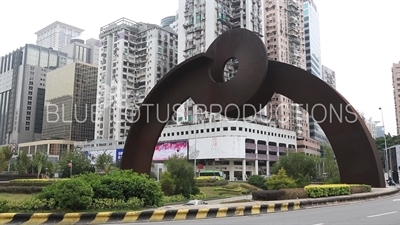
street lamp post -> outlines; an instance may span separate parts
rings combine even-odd
[[[388,177],[391,177],[389,169],[387,151],[387,144],[385,128],[384,122],[383,111],[381,107],[378,109],[381,111],[382,123],[384,135],[384,150],[385,164],[386,170],[388,174]]]

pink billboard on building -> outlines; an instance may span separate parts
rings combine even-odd
[[[153,161],[163,161],[168,160],[168,158],[176,154],[185,157],[187,156],[187,148],[188,146],[187,141],[175,141],[173,142],[169,142],[159,143],[156,145],[153,157]]]

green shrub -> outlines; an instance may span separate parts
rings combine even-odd
[[[43,183],[50,182],[50,183],[52,182],[64,180],[68,180],[70,178],[65,178],[63,179],[18,179],[10,180],[10,183]]]
[[[207,199],[207,196],[205,194],[201,193],[197,195],[191,195],[190,198],[186,198],[182,195],[165,196],[164,199],[164,203],[180,203],[185,202],[189,200],[193,200],[195,199],[199,200],[203,200]]]
[[[92,188],[94,192],[93,199],[121,199],[125,201],[135,197],[143,201],[144,207],[162,206],[163,194],[160,184],[153,179],[149,179],[147,175],[143,174],[139,175],[135,173],[130,170],[117,170],[113,171],[109,174],[101,176],[93,173],[82,175],[78,178],[83,180],[89,184]]]
[[[46,201],[48,200],[41,200],[34,198],[27,198],[29,199],[13,201],[5,200],[0,200],[0,213],[19,212],[35,212],[49,210],[54,210],[55,208],[55,202],[52,200]]]
[[[282,196],[282,200],[289,199],[298,199],[307,198],[309,197],[307,193],[304,189],[305,188],[293,188],[289,189],[282,189],[280,190],[284,191],[284,195]]]
[[[166,171],[162,173],[160,181],[161,187],[162,190],[165,195],[170,196],[174,194],[175,192],[175,186],[174,181],[171,176],[171,174],[167,171]]]
[[[88,208],[92,203],[93,199],[93,190],[89,184],[82,180],[73,178],[74,179],[65,180],[53,183],[53,184],[43,189],[41,193],[37,195],[37,198],[41,200],[55,200],[55,207],[60,209],[75,210],[84,210]]]
[[[19,194],[29,194],[38,193],[42,192],[43,188],[44,187],[26,186],[14,186],[16,187],[10,186],[6,186],[8,187],[0,187],[0,193],[4,193]]]
[[[265,184],[266,180],[263,176],[259,175],[253,175],[249,177],[248,182],[248,183],[261,189],[262,189],[266,190],[267,188]]]
[[[0,183],[0,187],[43,187],[51,185],[54,182],[9,182],[5,183]]]
[[[280,200],[282,199],[285,193],[283,190],[258,190],[252,192],[252,199],[255,200],[267,201]]]
[[[127,200],[129,201],[125,201],[121,199],[95,199],[90,207],[90,209],[95,210],[128,210],[126,209],[133,210],[138,210],[142,208],[143,208],[143,201],[137,198],[132,198]]]
[[[351,194],[363,193],[370,192],[371,190],[371,186],[369,185],[362,185],[352,184],[354,185],[350,185],[350,188]]]
[[[351,190],[350,185],[344,184],[331,184],[329,185],[311,185],[304,187],[304,188],[308,195],[312,198],[326,197],[331,196],[347,195],[351,194]]]
[[[273,175],[267,179],[265,183],[269,191],[270,190],[276,190],[288,188],[294,188],[297,186],[295,181],[287,176],[285,171],[282,167],[277,174]]]

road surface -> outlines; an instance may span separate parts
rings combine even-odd
[[[270,214],[263,214],[255,216],[246,216],[211,219],[190,220],[182,221],[158,222],[150,222],[155,225],[183,225],[187,224],[196,225],[207,225],[211,224],[216,225],[232,225],[255,224],[278,225],[335,225],[389,225],[400,225],[400,194],[390,196],[378,199],[353,203],[307,209],[296,211],[272,213]]]

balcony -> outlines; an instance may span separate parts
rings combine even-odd
[[[277,152],[278,151],[278,147],[276,146],[269,146],[269,151],[272,152],[270,151],[274,152]]]
[[[256,160],[257,158],[256,154],[252,153],[247,153],[245,154],[246,160]]]
[[[257,144],[257,149],[260,150],[265,150],[266,151],[267,150],[267,146],[265,145]]]
[[[286,152],[286,147],[279,147],[279,152],[287,153]]]
[[[278,161],[278,156],[276,155],[268,155],[269,161],[274,161],[274,162]]]
[[[245,148],[248,149],[256,149],[256,145],[253,143],[247,143],[246,141]]]

